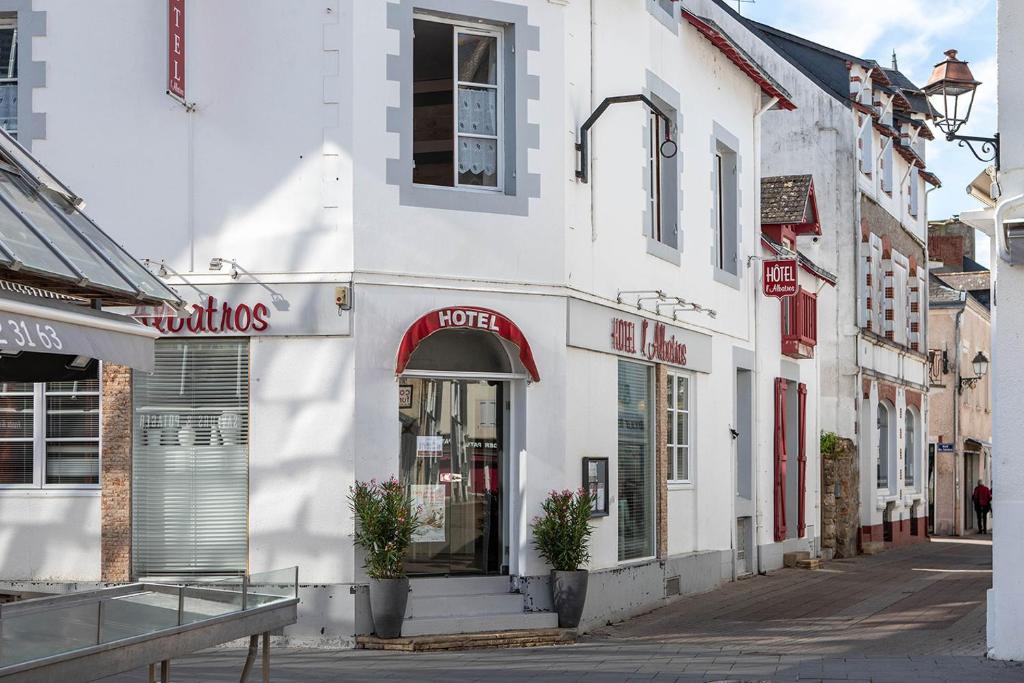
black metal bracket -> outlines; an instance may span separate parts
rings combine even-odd
[[[965,387],[973,389],[977,383],[982,377],[980,376],[976,376],[974,377],[961,377],[960,382],[958,388],[958,394],[962,394]]]
[[[959,147],[967,147],[978,160],[984,163],[994,162],[995,168],[999,169],[1000,161],[999,134],[997,133],[992,137],[964,136],[952,134],[946,136],[947,141],[957,141]],[[980,143],[977,151],[972,143]]]
[[[665,122],[665,140],[660,147],[661,154],[667,158],[675,156],[677,149],[676,144],[671,137],[672,121],[666,113],[646,96],[642,94],[607,97],[601,103],[581,126],[579,135],[580,141],[574,146],[580,158],[576,172],[577,179],[584,183],[588,182],[588,168],[589,132],[600,116],[613,104],[636,102],[643,102],[661,119]]]

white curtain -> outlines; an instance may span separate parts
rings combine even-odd
[[[476,174],[495,175],[497,168],[497,141],[492,139],[459,137],[459,173],[469,172]]]

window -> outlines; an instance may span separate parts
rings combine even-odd
[[[915,166],[911,168],[909,176],[909,192],[908,211],[911,217],[917,218],[919,211],[919,198],[920,184],[919,169]]]
[[[715,267],[733,275],[738,275],[738,230],[737,157],[735,151],[719,142],[713,160],[713,172],[715,236]]]
[[[234,575],[244,572],[247,564],[248,494],[249,350],[248,339],[157,340],[154,373],[134,372],[134,412],[132,482],[132,564],[135,577],[158,576]]]
[[[893,189],[894,157],[894,149],[893,151],[894,142],[890,137],[885,143],[881,160],[881,185],[884,192],[891,194]]]
[[[691,431],[690,408],[691,404],[690,387],[690,378],[685,375],[671,373],[667,374],[667,423],[666,427],[667,447],[667,455],[669,463],[669,477],[670,481],[691,482]]]
[[[904,482],[905,486],[912,489],[915,487],[917,448],[916,421],[916,417],[911,409],[907,408],[905,412]]]
[[[887,294],[891,293],[891,297],[886,298],[886,328],[885,336],[901,345],[909,345],[908,332],[910,324],[910,301],[908,281],[909,260],[903,255],[893,249],[891,253],[890,265],[892,274],[891,279],[887,277],[886,288]]]
[[[874,163],[873,144],[873,133],[872,116],[863,114],[860,118],[860,128],[858,142],[858,149],[860,156],[860,167],[862,172],[866,175],[870,177],[872,173]]]
[[[880,489],[888,489],[889,485],[889,446],[890,418],[889,411],[884,403],[879,403],[877,407],[878,413],[877,423],[878,431],[877,488]]]
[[[472,28],[436,19],[416,18],[414,23],[413,60],[413,183],[429,185],[501,190],[503,185],[503,100],[501,69],[502,32],[474,25]]]
[[[650,367],[627,361],[619,361],[618,366],[618,560],[623,561],[654,556],[654,469],[652,459],[650,418],[650,400],[651,394]]]
[[[817,334],[816,319],[816,295],[800,287],[796,295],[781,299],[781,326],[782,354],[796,358],[809,358],[813,357]]]
[[[666,131],[666,122],[651,110],[649,116],[649,176],[648,211],[649,221],[648,236],[652,239],[673,248],[678,248],[678,174],[677,157],[666,158],[660,153],[661,146],[670,131]],[[675,111],[661,100],[651,99],[673,120]]]
[[[0,485],[37,488],[42,486],[75,487],[99,485],[100,387],[97,377],[78,381],[42,383],[0,383]]]
[[[0,126],[13,136],[17,138],[18,73],[17,50],[18,37],[14,19],[0,19]]]

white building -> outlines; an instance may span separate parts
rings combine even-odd
[[[305,643],[346,644],[368,629],[368,604],[346,496],[353,481],[397,475],[435,516],[407,563],[410,573],[449,576],[414,582],[409,633],[551,625],[546,568],[531,545],[529,523],[550,488],[600,487],[608,513],[595,518],[585,627],[632,615],[674,595],[706,589],[743,573],[780,567],[784,550],[819,551],[818,362],[783,358],[779,303],[761,298],[759,258],[774,254],[760,238],[761,127],[766,110],[793,108],[788,94],[726,35],[729,15],[711,0],[620,3],[555,0],[426,0],[185,3],[185,105],[166,94],[168,15],[162,3],[0,0],[18,29],[17,128],[21,140],[91,202],[89,211],[197,306],[189,322],[138,311],[163,333],[153,376],[106,366],[102,414],[91,413],[103,445],[93,483],[56,487],[47,482],[45,436],[33,448],[37,475],[5,483],[0,491],[0,574],[9,590],[61,590],[91,582],[233,574],[300,566],[300,622],[287,635]],[[579,127],[607,96],[646,95],[666,118],[640,102],[611,105],[590,131],[587,183],[577,179]],[[864,340],[864,353],[910,368],[912,353],[886,355]],[[787,425],[781,463],[805,462],[779,477],[778,411]],[[654,150],[668,134],[678,144],[678,156],[663,159]],[[776,488],[786,484],[786,511],[775,511]],[[801,286],[817,289],[819,276],[802,269]],[[444,600],[469,593],[493,594],[493,600]],[[830,215],[821,233],[840,235]]]
[[[796,112],[768,112],[762,120],[762,171],[764,175],[808,174],[813,177],[823,231],[796,240],[802,253],[839,278],[834,288],[818,285],[820,394],[820,430],[852,441],[858,452],[859,487],[854,481],[838,482],[840,497],[859,497],[859,523],[830,528],[828,546],[842,548],[841,536],[855,537],[857,551],[876,552],[886,545],[924,540],[926,533],[926,463],[927,357],[924,342],[926,316],[927,186],[938,186],[938,179],[925,168],[925,144],[932,136],[925,121],[932,115],[924,96],[898,69],[840,52],[730,13],[726,27],[741,39],[743,47],[791,92]]]

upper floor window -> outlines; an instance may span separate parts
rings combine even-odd
[[[715,231],[715,267],[733,275],[738,275],[738,225],[737,152],[718,141],[713,160],[713,192]]]
[[[880,162],[881,164],[881,187],[884,192],[891,194],[893,189],[894,161],[894,142],[890,137],[884,145]]]
[[[919,169],[915,166],[910,169],[908,184],[909,184],[908,199],[908,212],[912,218],[917,218],[919,213],[919,202],[920,182]]]
[[[679,174],[676,155],[668,159],[659,152],[668,132],[674,139],[675,131],[666,131],[666,122],[651,110],[649,114],[649,126],[650,134],[648,143],[649,161],[649,171],[648,214],[649,218],[648,235],[651,239],[673,248],[678,248],[678,188]],[[675,111],[663,102],[656,99],[658,106],[673,120]]]
[[[879,402],[877,406],[878,451],[877,466],[877,489],[889,489],[890,449],[890,433],[893,427],[890,423],[890,411],[885,403]]]
[[[18,37],[14,19],[0,19],[0,126],[10,134],[17,137],[18,74],[17,51],[17,45]]]
[[[41,384],[0,382],[0,485],[34,489],[43,486],[91,486],[99,484],[100,390],[98,378]]]
[[[502,31],[475,24],[471,26],[436,18],[414,18],[413,65],[413,183],[428,185],[503,190],[504,139],[502,64]]]

